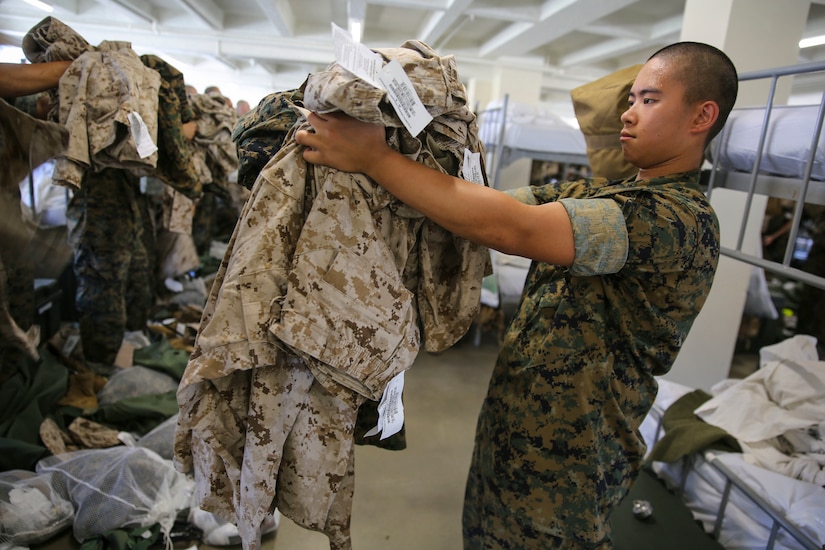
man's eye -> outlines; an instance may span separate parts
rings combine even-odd
[[[644,98],[643,101],[644,104],[649,104],[654,103],[654,100],[651,98]]]

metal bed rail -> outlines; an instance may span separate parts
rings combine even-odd
[[[713,532],[714,538],[718,539],[724,518],[725,510],[729,500],[732,488],[734,487],[743,493],[754,503],[770,516],[773,522],[769,538],[765,545],[766,550],[773,550],[780,530],[784,529],[788,533],[807,550],[822,550],[822,547],[812,540],[784,517],[776,512],[759,494],[754,491],[729,468],[716,457],[706,461],[713,467],[722,473],[726,480]]]
[[[811,178],[825,115],[825,89],[821,95],[819,108],[804,173],[801,179],[785,178],[760,174],[760,166],[767,139],[777,86],[780,78],[821,72],[825,74],[825,63],[817,62],[757,71],[740,74],[739,82],[769,80],[770,85],[753,168],[749,174],[728,171],[719,168],[722,139],[716,138],[713,154],[713,163],[707,183],[707,193],[709,197],[715,187],[722,187],[744,191],[747,195],[744,213],[735,248],[721,247],[722,254],[762,268],[778,275],[820,288],[825,290],[825,277],[817,276],[790,266],[806,203],[825,205],[825,182],[815,181]],[[783,262],[769,261],[750,253],[743,252],[742,248],[745,232],[748,225],[754,194],[761,194],[795,201],[791,228]]]
[[[488,178],[493,188],[499,188],[500,176],[503,169],[513,161],[522,158],[530,158],[536,160],[554,161],[561,164],[563,172],[567,173],[570,165],[589,165],[589,160],[585,152],[581,154],[535,150],[517,149],[506,145],[508,126],[510,122],[508,114],[510,101],[509,94],[504,94],[500,105],[482,110],[478,112],[482,140],[487,148],[487,160]],[[493,125],[493,130],[489,131],[489,125]]]
[[[711,452],[700,454],[692,454],[683,456],[679,482],[676,493],[681,496],[685,494],[688,478],[691,472],[695,470],[699,461],[704,462],[715,468],[725,479],[720,502],[714,522],[712,536],[715,540],[719,540],[727,506],[730,500],[732,489],[735,488],[743,493],[746,498],[757,506],[768,515],[772,522],[769,538],[766,542],[765,550],[774,550],[781,529],[785,531],[806,550],[823,550],[823,548],[788,520],[760,495],[746,484],[743,480]],[[654,437],[657,442],[664,433],[663,416],[658,419]]]
[[[507,118],[509,99],[509,94],[504,94],[501,105],[487,108],[483,110],[476,109],[479,126],[479,135],[486,148],[486,166],[488,178],[492,187],[497,188],[500,174],[502,168],[505,147],[504,142],[506,134]]]

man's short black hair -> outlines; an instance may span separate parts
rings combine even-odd
[[[721,131],[736,101],[738,90],[738,77],[736,69],[729,57],[718,48],[704,43],[694,42],[678,42],[660,49],[648,59],[663,58],[673,61],[674,70],[672,74],[683,84],[685,91],[685,102],[692,103],[710,100],[716,102],[719,107],[719,117],[709,133],[708,142]]]

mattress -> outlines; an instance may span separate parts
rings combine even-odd
[[[571,126],[562,119],[552,113],[539,108],[519,103],[508,102],[507,117],[503,145],[510,148],[528,151],[586,155],[586,146],[584,136],[580,129]],[[481,116],[479,132],[479,137],[489,150],[498,144],[501,132],[502,117],[503,113],[500,102],[491,102]]]
[[[689,456],[690,467],[683,461],[653,463],[653,471],[674,491],[684,485],[683,500],[696,520],[700,522],[708,533],[713,532],[727,477],[711,463],[717,460],[731,471],[770,506],[808,537],[821,545],[825,545],[825,489],[817,485],[795,479],[750,463],[746,454],[707,451]],[[770,536],[774,519],[741,490],[733,487],[724,515],[718,540],[727,550],[763,550]],[[687,386],[660,378],[658,394],[653,408],[640,429],[649,450],[660,437],[659,428],[663,412],[680,397],[694,390]],[[806,548],[783,530],[779,530],[775,545],[776,550],[798,550]],[[684,478],[686,467],[689,471]]]
[[[760,173],[793,178],[803,178],[808,161],[819,110],[819,105],[801,105],[797,106],[777,106],[772,109],[760,164]],[[709,153],[712,158],[721,142],[718,166],[723,169],[747,172],[752,172],[757,156],[765,112],[765,108],[743,108],[732,111],[722,132],[714,140],[709,148]],[[825,180],[825,134],[821,134],[817,142],[815,158],[811,175],[813,180]]]

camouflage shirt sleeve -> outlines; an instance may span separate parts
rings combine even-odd
[[[557,200],[565,207],[573,225],[576,252],[574,264],[570,269],[570,273],[576,276],[589,276],[616,273],[624,266],[628,256],[628,234],[623,210],[617,202],[608,198],[574,198],[569,195],[585,196],[587,188],[595,188],[594,181],[600,184],[601,180],[583,180],[566,183],[562,186],[550,185],[523,187],[505,191],[508,195],[525,204],[537,205]]]
[[[575,260],[569,271],[576,276],[589,276],[616,273],[624,266],[628,255],[628,235],[624,216],[621,208],[614,200],[606,198],[598,199],[582,199],[566,198],[559,201],[565,208],[572,223],[575,245]]]
[[[540,204],[533,192],[533,188],[529,187],[521,187],[514,189],[503,191],[523,204],[535,205]]]

